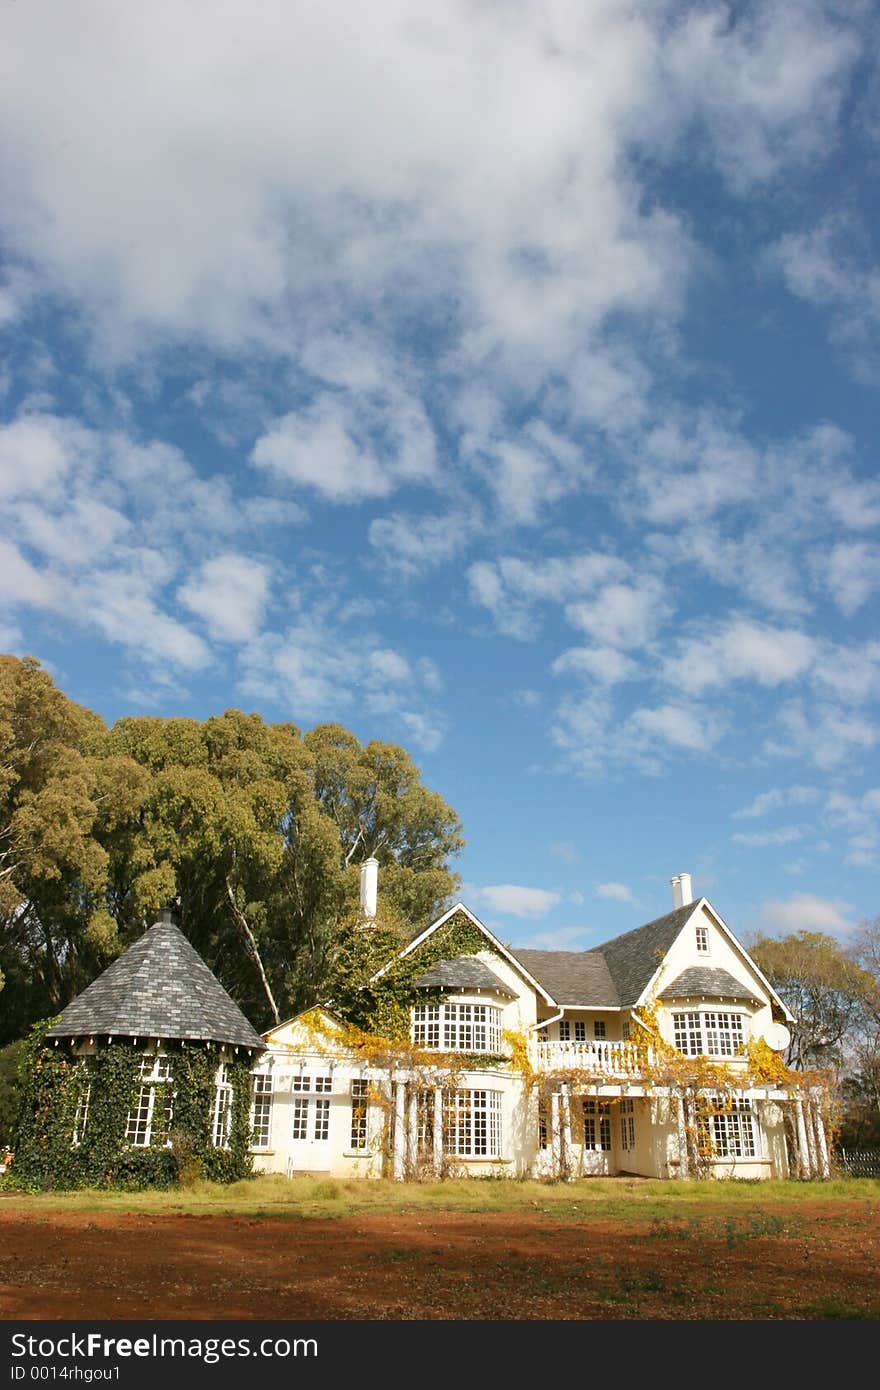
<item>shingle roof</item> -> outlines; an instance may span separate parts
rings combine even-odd
[[[512,948],[512,954],[559,1005],[582,1005],[594,1007],[618,1007],[621,1001],[605,960],[598,951],[571,952],[534,949]]]
[[[669,949],[696,908],[698,903],[693,902],[595,948],[603,957],[618,992],[620,1005],[626,1007],[634,1005],[655,973]]]
[[[64,1009],[57,1024],[48,1032],[47,1037],[118,1036],[145,1037],[221,1042],[263,1050],[265,1043],[180,930],[170,921],[157,922]]]
[[[704,967],[691,967],[684,971],[658,994],[661,999],[680,999],[694,997],[726,998],[761,1002],[756,993],[724,969]]]
[[[436,961],[428,971],[413,981],[413,985],[418,988],[462,989],[489,990],[511,997],[515,997],[513,992],[485,963],[472,956],[460,956],[451,960],[443,959]]]
[[[514,956],[560,1006],[629,1007],[635,1003],[654,974],[669,948],[696,907],[696,903],[691,903],[589,951],[575,952],[512,948]]]

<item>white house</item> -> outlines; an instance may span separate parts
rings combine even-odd
[[[673,910],[588,952],[512,949],[504,945],[460,902],[413,938],[368,983],[372,998],[388,993],[397,1011],[396,1040],[357,1030],[328,1003],[265,1032],[265,1051],[253,1068],[253,1157],[260,1171],[365,1177],[387,1174],[401,1180],[429,1174],[490,1174],[566,1176],[625,1173],[661,1178],[694,1175],[746,1178],[830,1175],[825,1119],[827,1099],[816,1079],[794,1075],[781,1063],[792,1015],[732,932],[706,898],[693,899],[689,874],[673,878]],[[364,931],[376,913],[376,862],[368,860],[361,873]]]

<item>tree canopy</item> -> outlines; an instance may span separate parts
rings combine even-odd
[[[174,899],[180,926],[252,1021],[261,1028],[318,1000],[350,954],[350,929],[358,914],[360,863],[373,854],[381,864],[377,930],[398,939],[407,926],[422,926],[449,903],[459,881],[450,864],[464,843],[457,813],[424,784],[408,751],[394,744],[360,741],[339,724],[324,724],[303,733],[292,723],[267,724],[260,716],[231,709],[207,719],[130,717],[108,727],[99,716],[69,700],[35,659],[0,658],[0,969],[3,977],[0,1043],[23,1036],[32,1020],[57,1012],[151,924],[160,908]]]

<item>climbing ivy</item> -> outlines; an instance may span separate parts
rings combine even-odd
[[[485,936],[463,912],[457,912],[421,945],[405,957],[396,959],[379,980],[362,988],[348,1018],[357,1026],[391,1040],[409,1039],[410,1011],[413,1005],[424,1000],[424,993],[413,988],[412,982],[439,960],[477,954],[492,949]],[[493,1061],[481,1054],[480,1065]]]
[[[58,1019],[48,1019],[34,1027],[20,1061],[20,1105],[12,1168],[7,1180],[10,1185],[30,1189],[171,1187],[201,1177],[223,1182],[237,1181],[253,1172],[249,1151],[250,1061],[247,1055],[227,1060],[227,1079],[233,1089],[228,1148],[214,1148],[212,1140],[216,1069],[221,1056],[213,1045],[166,1043],[173,1081],[155,1085],[154,1116],[163,1114],[169,1100],[173,1100],[172,1124],[168,1135],[157,1126],[152,1147],[134,1148],[126,1139],[127,1118],[141,1088],[140,1065],[146,1055],[144,1048],[128,1041],[101,1042],[93,1055],[77,1056],[65,1041],[55,1046],[46,1045],[46,1033]],[[77,1111],[88,1087],[88,1117],[78,1143],[73,1143]]]

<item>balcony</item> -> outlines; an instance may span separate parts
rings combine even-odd
[[[645,1062],[651,1060],[650,1049],[640,1048],[630,1041],[613,1041],[601,1040],[581,1043],[550,1041],[544,1042],[538,1041],[531,1043],[531,1058],[533,1066],[539,1071],[560,1071],[577,1069],[595,1074],[638,1077],[642,1072]]]

